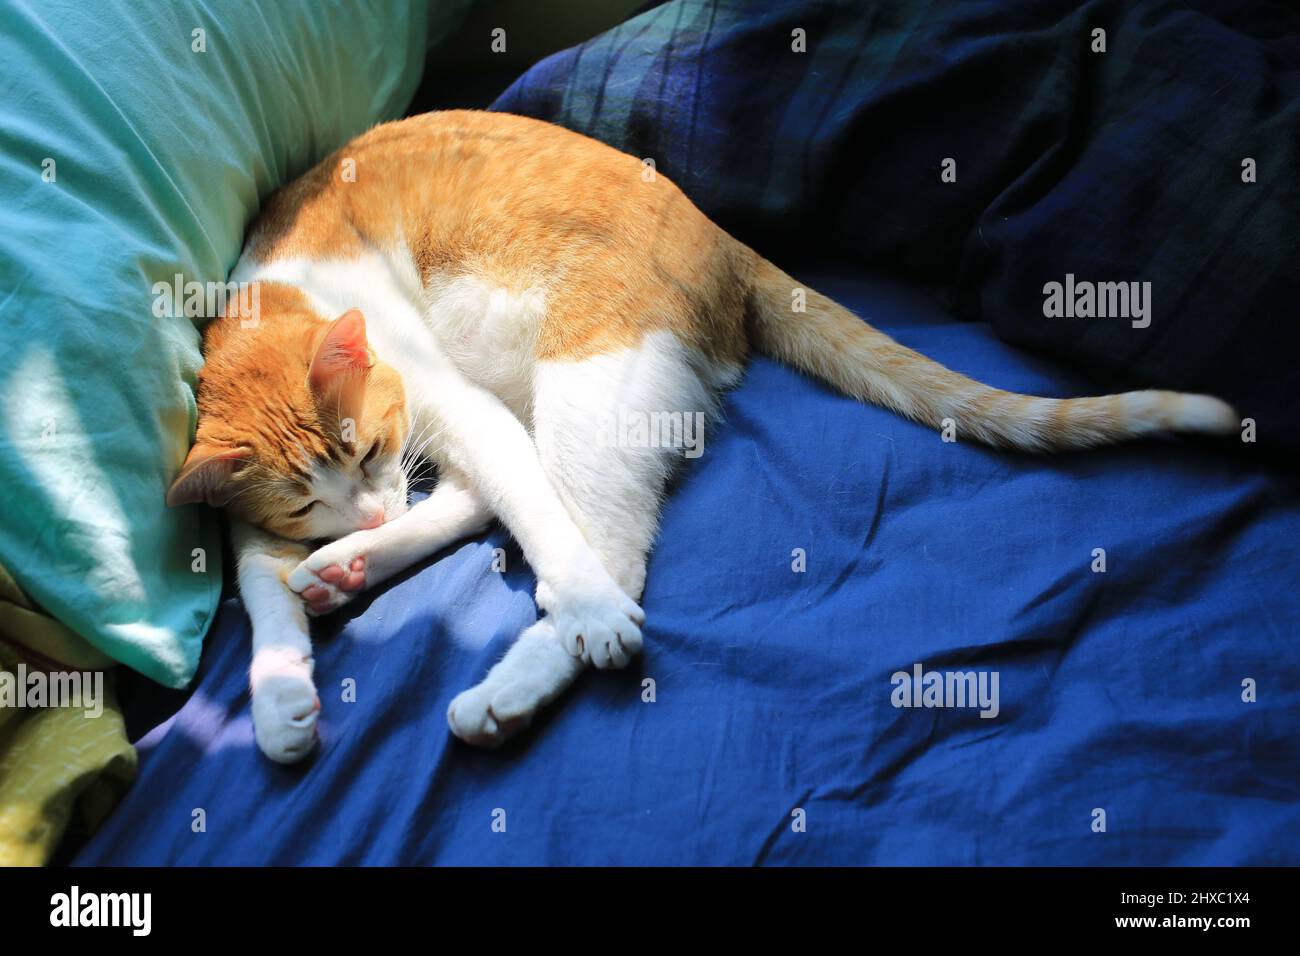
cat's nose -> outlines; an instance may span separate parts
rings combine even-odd
[[[362,530],[371,529],[379,526],[384,523],[385,515],[384,508],[381,506],[371,512],[363,515],[359,528]]]

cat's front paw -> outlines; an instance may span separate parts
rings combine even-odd
[[[587,581],[581,587],[562,588],[551,585],[538,590],[538,602],[550,615],[549,619],[563,647],[571,654],[602,669],[623,667],[641,650],[643,643],[640,627],[645,618],[644,611],[606,576],[605,580]]]
[[[305,659],[273,654],[260,654],[254,661],[251,678],[253,720],[255,737],[259,747],[268,758],[279,763],[294,763],[307,756],[315,745],[317,717],[321,706],[311,675],[312,665],[311,657]]]
[[[339,549],[336,542],[318,550],[300,563],[287,577],[287,585],[303,599],[309,614],[317,616],[329,613],[339,608],[366,588],[366,556],[349,548]]]

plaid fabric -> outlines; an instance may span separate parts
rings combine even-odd
[[[673,0],[534,67],[499,98],[493,108],[549,119],[654,162],[716,221],[772,258],[833,257],[925,282],[939,291],[958,316],[990,320],[1004,339],[1073,359],[1100,379],[1218,393],[1258,421],[1260,441],[1299,445],[1296,269],[1300,239],[1300,13],[1275,3],[1028,0],[1011,4],[978,0],[843,0]],[[1091,282],[1151,282],[1151,326],[1137,329],[1122,318],[1047,318],[1043,286],[1068,274]],[[1241,180],[1245,158],[1256,160],[1257,182]],[[943,159],[956,160],[956,182],[942,181]],[[1093,29],[1105,29],[1106,52],[1093,52]],[[798,29],[806,38],[806,51],[796,51]]]

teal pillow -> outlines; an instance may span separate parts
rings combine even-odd
[[[202,506],[166,509],[163,496],[187,451],[196,419],[194,384],[201,361],[197,324],[183,315],[156,315],[155,284],[224,282],[260,199],[369,125],[401,115],[419,80],[431,24],[426,0],[286,0],[258,3],[235,0],[8,0],[0,9],[0,560],[32,599],[110,656],[171,687],[189,683],[221,590],[221,543],[217,514]]]

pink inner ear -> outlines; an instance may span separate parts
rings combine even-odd
[[[192,448],[180,472],[167,492],[166,503],[169,507],[203,501],[218,508],[228,500],[227,483],[232,475],[246,464],[253,451],[248,447],[227,448],[198,443]]]
[[[370,367],[371,361],[367,344],[364,315],[358,310],[352,309],[332,323],[316,353],[311,365],[309,380],[313,391],[318,394],[325,394],[355,373],[363,372]]]

